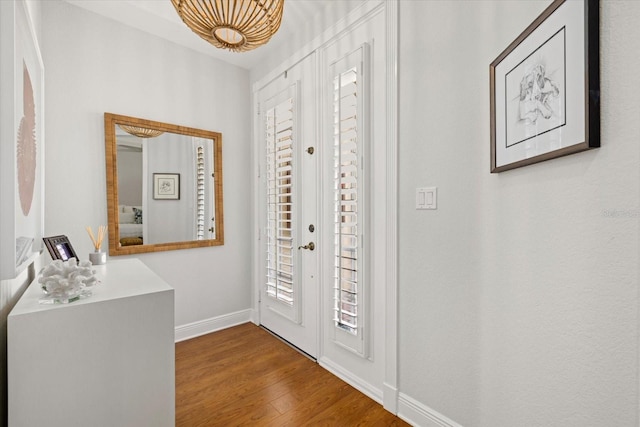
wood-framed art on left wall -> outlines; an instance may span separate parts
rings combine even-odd
[[[27,4],[22,0],[0,2],[0,73],[3,77],[0,81],[0,162],[0,218],[0,279],[4,280],[16,278],[43,251],[44,202],[44,67],[34,27]]]

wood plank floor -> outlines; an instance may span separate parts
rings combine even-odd
[[[248,323],[176,344],[176,426],[192,427],[205,426],[408,426],[408,424],[383,409],[382,406],[331,374],[314,362],[256,325]]]

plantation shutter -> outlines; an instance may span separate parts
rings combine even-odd
[[[197,191],[196,198],[196,240],[204,240],[205,236],[205,168],[204,149],[202,146],[198,146],[196,150],[196,187]]]
[[[290,96],[265,112],[266,164],[266,187],[267,205],[266,242],[267,249],[266,260],[266,295],[293,309],[296,302],[295,269],[294,262],[295,258],[294,243],[295,232],[294,221],[294,191],[295,187],[293,178],[294,170],[294,98]]]
[[[337,342],[362,355],[366,354],[366,345],[364,331],[367,318],[367,298],[365,285],[366,249],[363,244],[366,221],[366,193],[364,172],[365,168],[366,150],[365,102],[367,97],[365,71],[367,47],[363,46],[358,50],[344,57],[331,66],[332,87],[333,164],[334,258],[334,337]]]

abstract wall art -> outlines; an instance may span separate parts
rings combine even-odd
[[[0,279],[14,279],[43,251],[44,191],[44,104],[43,100],[44,86],[44,67],[34,28],[26,2],[22,0],[0,2],[0,68],[3,78],[0,84],[0,109],[4,112],[0,116],[0,195],[2,201],[0,208]]]

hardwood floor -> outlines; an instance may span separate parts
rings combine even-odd
[[[176,426],[305,426],[408,426],[408,424],[383,409],[382,406],[331,374],[316,363],[254,324],[248,323],[176,344]]]

